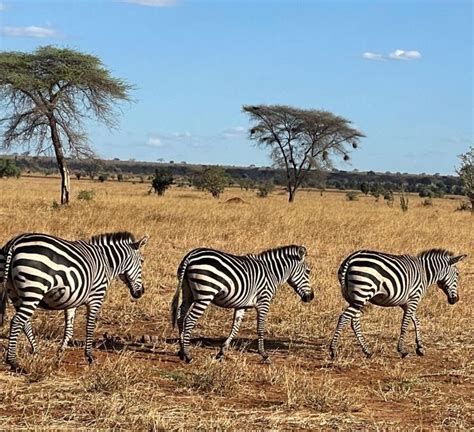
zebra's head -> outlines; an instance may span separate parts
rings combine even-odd
[[[138,299],[143,295],[145,289],[142,280],[142,266],[144,259],[140,249],[146,245],[149,239],[149,236],[144,236],[141,240],[132,243],[128,245],[127,255],[122,265],[118,277],[119,275],[120,280],[127,285],[133,298]]]
[[[457,290],[459,272],[456,266],[456,264],[464,259],[468,255],[463,255],[455,256],[443,255],[443,264],[444,264],[438,274],[437,279],[437,284],[444,292],[447,296],[449,304],[455,304],[459,300],[459,296]]]
[[[295,291],[301,298],[303,302],[308,302],[314,299],[314,293],[310,286],[309,277],[310,279],[310,269],[305,260],[307,253],[307,249],[303,246],[299,246],[297,249],[297,258],[295,261],[293,266],[291,267],[289,276],[287,280],[288,283]]]

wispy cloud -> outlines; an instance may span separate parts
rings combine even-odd
[[[136,4],[141,6],[154,7],[168,7],[173,6],[177,4],[177,0],[122,0],[122,2],[127,3]]]
[[[0,29],[1,34],[5,36],[14,37],[20,37],[43,38],[56,38],[60,36],[57,30],[51,28],[47,28],[35,26],[19,27],[7,26]]]
[[[394,50],[396,51],[391,52],[388,56],[390,59],[403,60],[408,60],[417,59],[421,58],[421,54],[419,51],[415,50],[411,50],[407,51],[399,49]]]
[[[225,138],[237,138],[241,137],[245,135],[247,130],[245,127],[239,126],[235,126],[237,127],[233,127],[226,129],[222,132],[222,136]]]
[[[372,52],[365,52],[362,54],[362,58],[373,61],[398,60],[416,60],[422,57],[421,53],[417,50],[408,50],[396,49],[396,50],[387,54],[378,53]]]
[[[2,2],[0,2],[0,12],[3,11],[7,10],[6,9],[6,5]]]
[[[148,139],[147,144],[148,146],[155,147],[159,147],[163,146],[163,142],[162,141],[159,137],[155,136],[150,136]]]

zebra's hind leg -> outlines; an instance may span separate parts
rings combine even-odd
[[[414,323],[416,338],[416,346],[417,344],[416,352],[418,356],[423,356],[425,353],[425,351],[422,340],[421,326],[417,316],[415,315],[417,314],[413,314],[412,319],[413,325]]]
[[[202,315],[210,303],[212,299],[206,299],[204,300],[198,300],[193,302],[189,310],[184,319],[183,327],[183,331],[181,337],[182,355],[182,359],[189,363],[193,360],[189,355],[189,350],[190,338],[191,332],[200,316]]]
[[[364,353],[367,357],[368,358],[372,357],[373,354],[368,347],[365,341],[365,339],[362,333],[361,327],[360,314],[361,314],[360,309],[358,313],[355,317],[352,318],[351,323],[352,328],[361,347]]]
[[[188,302],[183,301],[179,308],[178,313],[178,317],[177,322],[179,334],[179,350],[177,354],[181,360],[185,360],[184,356],[182,340],[183,327],[183,323],[185,318],[188,313],[191,303],[186,303]]]
[[[229,347],[232,341],[238,333],[241,323],[246,311],[245,309],[234,309],[234,315],[232,327],[229,336],[221,347],[220,352],[216,355],[216,359],[220,359],[225,356],[225,352]]]
[[[96,322],[96,318],[102,302],[102,297],[100,300],[92,303],[87,304],[87,317],[86,332],[85,351],[85,355],[87,359],[89,364],[93,364],[94,358],[92,352],[93,339]]]
[[[11,367],[14,372],[23,372],[23,369],[20,368],[17,363],[16,353],[18,337],[21,330],[25,328],[26,323],[29,322],[34,311],[40,303],[41,298],[33,301],[25,301],[20,305],[19,305],[15,314],[11,321],[10,328],[8,345],[6,357],[6,361]]]
[[[31,321],[29,318],[25,323],[23,327],[23,330],[30,344],[30,353],[35,355],[38,351],[36,340],[33,333]]]
[[[336,355],[336,351],[338,340],[344,328],[347,324],[350,321],[356,316],[360,315],[360,308],[351,305],[351,306],[347,307],[344,312],[340,316],[329,348],[330,354],[330,359],[335,359]]]
[[[73,336],[74,324],[76,308],[72,308],[70,309],[66,309],[64,312],[65,323],[64,334],[60,347],[57,354],[61,357],[67,347],[69,342]]]
[[[404,313],[401,326],[401,331],[397,347],[397,351],[398,351],[402,358],[404,358],[409,354],[405,347],[405,338],[406,334],[409,324],[416,312],[417,303],[413,303],[411,304],[407,304],[402,306]]]

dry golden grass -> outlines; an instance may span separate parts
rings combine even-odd
[[[90,368],[83,357],[84,311],[79,309],[74,338],[78,345],[68,349],[61,363],[55,356],[63,330],[62,313],[36,312],[33,323],[40,347],[39,356],[30,357],[26,340],[22,336],[19,359],[29,373],[24,376],[13,375],[0,365],[0,424],[2,428],[121,428],[139,430],[192,429],[374,429],[395,428],[412,429],[473,428],[473,300],[474,218],[467,212],[456,212],[458,200],[436,199],[432,207],[423,206],[420,198],[411,195],[409,212],[403,214],[397,205],[392,209],[367,197],[349,203],[342,193],[301,192],[292,206],[280,190],[264,200],[236,189],[228,190],[219,201],[194,190],[171,189],[164,197],[148,196],[146,184],[107,182],[73,181],[73,198],[82,189],[95,190],[95,199],[89,203],[75,200],[67,208],[53,209],[52,202],[58,198],[58,180],[49,178],[24,178],[0,181],[0,243],[21,232],[45,232],[71,239],[86,238],[98,233],[127,230],[138,236],[150,234],[144,270],[146,293],[141,300],[133,302],[126,288],[117,281],[111,286],[96,329],[96,363]],[[212,359],[230,327],[232,312],[211,307],[197,325],[193,337],[204,337],[191,347],[195,361],[188,366],[177,359],[175,337],[168,322],[168,306],[175,289],[175,271],[184,253],[197,246],[215,247],[235,253],[248,253],[294,242],[308,247],[316,298],[312,303],[303,304],[288,286],[282,287],[274,300],[268,319],[266,341],[273,362],[271,366],[260,365],[255,342],[255,312],[248,312],[236,343],[223,363]],[[364,332],[376,355],[371,360],[364,359],[349,328],[342,336],[338,361],[328,362],[327,346],[344,305],[335,275],[342,259],[356,249],[370,248],[399,253],[415,253],[435,246],[471,255],[461,266],[460,303],[450,307],[441,291],[433,286],[419,308],[427,354],[421,359],[414,354],[413,330],[409,335],[410,356],[402,361],[395,352],[402,310],[369,307],[362,321]],[[6,347],[7,325],[0,330],[0,345]],[[246,204],[222,203],[235,196],[245,200]]]

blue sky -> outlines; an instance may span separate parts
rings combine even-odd
[[[359,150],[353,152],[351,165],[338,161],[337,168],[382,171],[454,173],[458,154],[465,152],[473,142],[473,7],[471,1],[406,1],[402,0],[346,1],[229,1],[156,0],[100,1],[6,1],[0,1],[0,49],[29,51],[46,44],[69,47],[99,56],[114,75],[125,79],[137,87],[132,95],[136,103],[123,105],[118,129],[110,131],[94,122],[88,125],[90,141],[100,157],[155,161],[160,158],[167,160],[234,165],[271,165],[268,154],[247,139],[248,119],[241,111],[242,104],[286,104],[306,108],[326,109],[349,119],[367,135]]]

